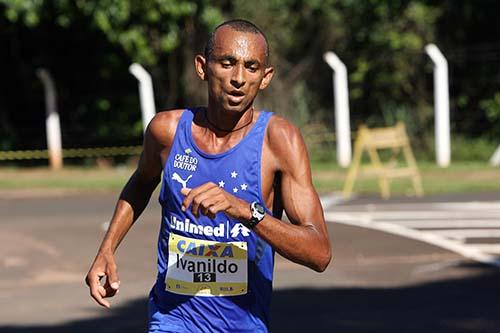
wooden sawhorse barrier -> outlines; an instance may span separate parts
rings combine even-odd
[[[351,196],[355,181],[359,174],[377,176],[381,195],[385,199],[390,198],[390,180],[394,178],[411,178],[415,192],[418,197],[423,196],[423,191],[421,177],[413,154],[410,145],[405,126],[402,122],[398,122],[395,126],[391,127],[369,129],[364,125],[360,126],[355,143],[353,161],[348,172],[343,191],[343,197],[348,198]],[[392,149],[392,156],[388,162],[383,163],[378,153],[378,149]],[[367,152],[372,166],[362,166],[361,162],[365,149]],[[401,151],[407,165],[402,167],[397,167],[398,161],[398,155]]]

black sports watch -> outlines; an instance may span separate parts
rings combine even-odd
[[[266,214],[264,207],[259,203],[259,202],[255,201],[250,204],[251,216],[252,214],[252,216],[250,220],[245,221],[245,223],[243,223],[247,228],[252,229],[260,222],[263,220]]]

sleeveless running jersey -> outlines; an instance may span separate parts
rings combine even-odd
[[[158,244],[158,276],[150,296],[150,332],[267,332],[273,275],[274,251],[267,243],[239,222],[222,213],[211,219],[201,214],[197,219],[189,209],[184,213],[180,207],[184,197],[180,192],[182,188],[194,188],[208,182],[213,182],[226,191],[250,203],[254,200],[264,204],[261,186],[261,155],[266,128],[272,112],[261,112],[254,126],[236,146],[220,154],[208,154],[200,149],[194,141],[191,130],[193,117],[197,110],[186,109],[180,118],[171,150],[163,171],[163,178],[159,201],[162,207],[162,220]]]

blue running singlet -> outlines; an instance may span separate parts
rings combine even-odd
[[[180,208],[184,197],[180,192],[183,187],[194,188],[208,182],[213,182],[226,191],[248,202],[256,201],[263,203],[261,184],[261,155],[266,128],[272,113],[261,112],[254,126],[236,146],[220,154],[208,154],[199,149],[193,139],[191,130],[193,117],[197,110],[186,109],[180,118],[171,150],[163,171],[163,179],[159,201],[162,207],[162,221],[158,244],[158,274],[156,283],[151,292],[149,304],[149,332],[267,332],[272,285],[274,257],[274,250],[252,231],[243,226],[240,222],[219,212],[213,220],[201,214],[197,219],[188,208],[185,213]]]

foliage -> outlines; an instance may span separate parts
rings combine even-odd
[[[348,66],[349,76],[351,109],[356,111],[351,116],[354,129],[361,123],[372,125],[383,125],[388,124],[385,118],[398,118],[400,114],[390,114],[397,109],[409,111],[402,116],[421,128],[427,127],[432,110],[429,106],[428,92],[422,72],[425,66],[422,50],[425,44],[434,40],[434,24],[441,13],[439,8],[428,5],[423,1],[396,1],[392,2],[340,0],[320,1],[278,0],[273,1],[257,0],[254,6],[248,6],[246,1],[231,1],[233,16],[250,18],[267,31],[272,50],[272,60],[279,73],[262,102],[292,119],[299,125],[313,121],[326,121],[333,130],[331,79],[331,71],[322,59],[323,53],[333,49]]]
[[[443,1],[436,1],[446,14],[441,17],[435,26],[440,32],[440,47],[448,58],[450,70],[450,81],[452,132],[460,133],[469,138],[482,137],[499,142],[500,128],[500,122],[496,121],[487,114],[487,108],[481,105],[483,101],[491,99],[498,91],[498,85],[500,81],[500,30],[498,26],[498,13],[500,6],[500,2],[493,0],[486,0],[478,2],[473,2],[465,0],[447,0]]]
[[[484,162],[488,161],[493,154],[496,148],[500,142],[493,142],[485,138],[475,138],[473,139],[464,137],[459,135],[455,135],[452,139],[451,146],[451,151],[452,161],[469,161]]]
[[[6,65],[6,79],[0,82],[6,98],[0,100],[0,125],[0,149],[43,148],[43,127],[43,90],[34,73],[37,67],[47,67],[54,76],[58,90],[63,128],[63,143],[67,146],[78,146],[139,143],[142,133],[136,82],[128,73],[129,63],[138,62],[145,66],[153,76],[157,109],[195,105],[206,102],[204,84],[195,78],[192,62],[193,56],[202,49],[208,32],[225,19],[241,17],[254,22],[266,32],[271,46],[271,62],[278,72],[269,89],[259,97],[258,105],[285,115],[301,127],[307,124],[321,122],[327,131],[333,132],[334,120],[332,102],[331,70],[321,58],[325,51],[334,51],[347,65],[349,76],[351,120],[353,132],[362,122],[372,126],[391,125],[400,120],[405,121],[416,150],[427,156],[433,155],[433,122],[432,65],[422,50],[427,43],[434,42],[449,56],[452,133],[460,133],[464,139],[481,137],[494,142],[500,135],[500,96],[497,90],[500,29],[492,29],[500,3],[490,0],[474,3],[464,0],[399,0],[395,1],[311,0],[256,0],[251,3],[243,0],[143,0],[0,0],[0,42],[8,50],[0,55],[0,61]]]
[[[103,32],[110,42],[120,44],[133,61],[149,65],[156,64],[163,53],[168,53],[179,47],[182,40],[181,30],[186,23],[185,19],[192,18],[199,11],[198,17],[211,29],[223,19],[217,8],[209,5],[209,1],[167,0],[147,0],[143,1],[123,0],[76,1],[60,0],[51,2],[40,0],[0,0],[6,7],[5,16],[14,23],[20,21],[29,27],[39,26],[44,16],[49,13],[51,19],[62,27],[69,27],[79,15],[89,17],[93,26]]]
[[[53,1],[31,0],[0,0],[0,41],[9,48],[2,60],[13,65],[6,74],[16,76],[20,83],[18,87],[12,87],[8,81],[0,82],[0,88],[16,99],[0,100],[0,109],[8,109],[8,114],[1,115],[0,144],[3,149],[39,149],[44,147],[43,136],[43,90],[33,73],[39,67],[47,67],[54,77],[58,91],[63,133],[63,145],[68,146],[85,146],[141,143],[142,129],[138,109],[137,84],[128,73],[128,66],[133,62],[140,62],[152,73],[155,85],[157,102],[160,108],[171,107],[184,99],[180,79],[184,72],[184,51],[180,46],[186,43],[193,31],[206,32],[222,20],[220,10],[205,0],[192,1],[160,0],[135,1],[115,0],[83,1],[57,0]],[[13,110],[22,110],[34,116],[26,116]],[[165,63],[169,65],[165,76]],[[31,96],[26,99],[19,96]]]
[[[484,100],[480,102],[480,106],[485,112],[487,117],[492,123],[499,124],[500,122],[500,92],[494,95],[493,98]],[[495,126],[495,132],[490,136],[500,138],[500,126]]]

